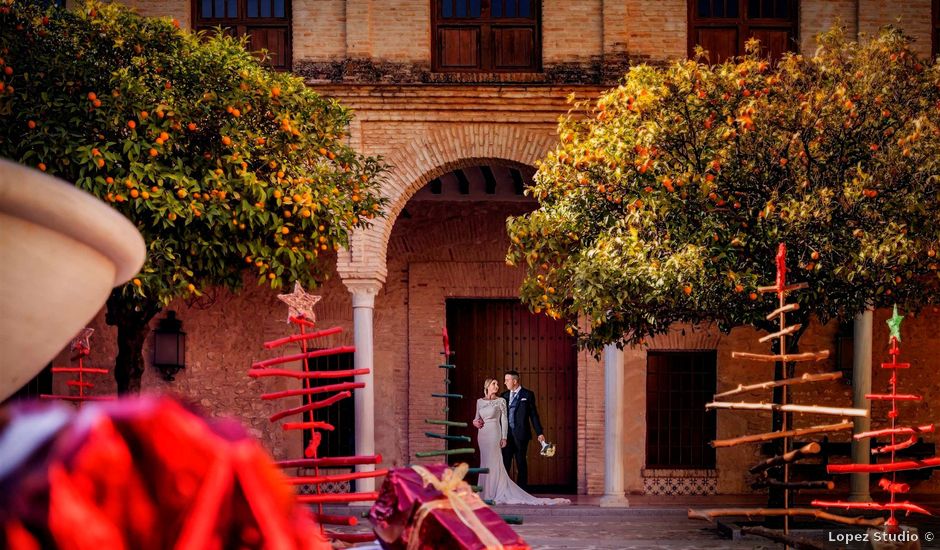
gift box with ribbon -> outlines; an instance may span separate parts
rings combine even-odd
[[[387,550],[426,550],[443,548],[469,550],[520,550],[531,548],[496,512],[489,508],[463,479],[468,469],[466,463],[453,468],[442,464],[423,466],[418,465],[391,470],[369,515],[380,544]]]

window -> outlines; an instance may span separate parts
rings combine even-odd
[[[328,407],[315,410],[313,414],[313,420],[326,422],[333,425],[336,430],[330,431],[321,431],[322,439],[318,449],[318,456],[355,456],[355,428],[354,399],[350,396]],[[308,363],[311,371],[349,370],[354,368],[354,353],[345,353],[315,358]],[[352,378],[332,379],[315,379],[310,379],[310,387],[353,381]],[[330,397],[336,392],[330,392],[304,396],[304,405]],[[303,448],[306,449],[310,442],[310,430],[303,430]],[[304,413],[303,421],[311,420],[308,413]]]
[[[716,63],[744,53],[746,41],[753,37],[760,40],[764,54],[775,60],[796,45],[798,22],[798,4],[796,0],[689,0],[689,56],[693,55],[696,46],[700,45],[709,52],[709,62]]]
[[[291,11],[290,0],[194,0],[194,30],[211,30],[221,26],[228,35],[248,37],[249,47],[254,51],[266,50],[268,54],[267,63],[273,68],[287,70],[291,69]]]
[[[708,443],[716,438],[716,412],[705,410],[705,404],[712,399],[716,386],[716,352],[660,352],[650,351],[648,355],[647,388],[647,427],[646,460],[648,468],[663,469],[715,469],[715,450]]]
[[[540,70],[541,55],[538,0],[432,0],[432,66],[434,71],[485,72],[532,72]]]

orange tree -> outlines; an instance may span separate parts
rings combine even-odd
[[[198,36],[179,29],[176,21],[140,17],[120,5],[91,2],[75,10],[41,10],[26,2],[4,0],[0,14],[0,154],[59,177],[103,199],[136,223],[148,245],[148,260],[139,275],[129,284],[114,290],[107,303],[107,321],[117,326],[119,346],[115,372],[120,392],[138,390],[143,366],[141,351],[152,318],[173,298],[198,296],[210,286],[238,287],[247,268],[274,289],[296,280],[312,286],[318,257],[345,243],[350,229],[365,225],[383,209],[377,185],[384,168],[380,160],[359,155],[344,143],[350,112],[309,90],[299,78],[265,69],[235,38]]]
[[[690,59],[662,68],[635,66],[620,85],[593,101],[578,103],[559,125],[560,145],[541,161],[532,191],[540,201],[540,208],[507,224],[512,243],[506,261],[527,268],[522,297],[534,310],[573,320],[568,325],[582,344],[596,350],[607,343],[634,344],[676,322],[714,320],[725,330],[744,323],[771,330],[764,316],[772,304],[759,302],[758,285],[773,284],[776,244],[786,242],[792,281],[808,281],[810,289],[793,295],[801,309],[790,315],[805,328],[809,319],[849,318],[869,305],[901,304],[910,310],[938,300],[937,252],[940,248],[940,186],[937,182],[940,66],[929,67],[912,52],[908,38],[888,29],[866,45],[851,44],[837,29],[820,37],[816,56],[787,55],[775,66],[758,56],[755,42],[744,57],[715,67]]]

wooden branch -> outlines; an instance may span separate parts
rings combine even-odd
[[[869,413],[866,409],[827,407],[812,405],[782,405],[774,403],[720,402],[713,402],[705,405],[706,409],[758,410],[769,410],[776,411],[845,416],[860,417],[868,417]]]
[[[882,503],[872,502],[853,502],[813,500],[810,505],[824,507],[832,507],[848,509],[881,510],[903,511],[909,513],[913,512],[931,516],[934,514],[920,506],[907,501],[901,502]]]
[[[787,327],[777,332],[766,335],[758,339],[759,342],[762,343],[766,342],[775,338],[788,335],[799,330],[803,326],[800,324],[796,324]]]
[[[885,435],[897,434],[900,435],[908,435],[918,433],[934,432],[934,424],[929,424],[927,425],[912,427],[898,427],[864,432],[854,435],[852,439],[859,440],[868,437],[879,437]]]
[[[759,354],[743,352],[732,352],[732,358],[737,359],[743,359],[764,362],[814,362],[823,360],[829,358],[829,350],[823,350],[819,352],[810,352],[795,354],[772,355],[770,354]]]
[[[765,317],[766,320],[771,320],[775,318],[779,315],[783,313],[791,312],[799,310],[799,303],[792,303],[783,306],[774,310]]]
[[[832,481],[811,481],[785,482],[769,478],[760,480],[752,484],[752,488],[757,489],[767,487],[771,487],[782,488],[791,490],[810,489],[819,489],[832,490],[836,484]]]
[[[871,454],[883,454],[901,450],[908,448],[914,445],[918,441],[916,435],[911,435],[907,440],[871,449]]]
[[[798,449],[795,449],[786,453],[769,458],[749,469],[750,473],[755,474],[773,467],[787,463],[791,463],[809,456],[817,454],[821,451],[821,447],[819,443],[815,442],[811,442]]]
[[[760,536],[778,542],[782,543],[789,547],[795,548],[799,550],[826,550],[822,544],[807,538],[786,534],[781,531],[762,527],[741,527],[741,533]]]
[[[822,381],[834,380],[842,378],[843,372],[828,372],[826,373],[813,374],[807,373],[798,377],[774,381],[770,381],[748,385],[738,385],[735,389],[716,394],[714,398],[726,397],[740,393],[761,389],[768,389],[780,386],[789,385],[794,385]]]
[[[802,282],[803,283],[798,283],[784,286],[782,289],[776,285],[768,286],[762,286],[757,288],[758,292],[764,293],[775,292],[773,293],[781,292],[786,293],[794,291],[808,288],[808,283]]]
[[[857,525],[877,527],[883,524],[884,518],[870,518],[859,517],[851,518],[830,513],[820,510],[809,508],[792,508],[786,509],[764,508],[729,508],[725,509],[689,510],[687,515],[688,519],[699,519],[713,522],[715,517],[738,516],[810,516],[830,521],[851,525]]]
[[[849,430],[853,428],[853,422],[849,421],[844,421],[837,424],[822,425],[785,431],[781,431],[745,436],[731,439],[711,441],[710,445],[715,448],[728,447],[746,443],[759,442],[788,437],[792,437],[845,430]]]
[[[831,464],[827,466],[827,473],[882,473],[929,468],[940,467],[940,457],[927,458],[929,459],[896,462],[892,463],[878,464]]]

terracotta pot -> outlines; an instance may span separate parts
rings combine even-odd
[[[113,287],[124,283],[139,271],[145,258],[145,243],[131,222],[103,202],[65,182],[24,166],[0,159],[0,402],[35,376],[100,310]]]

